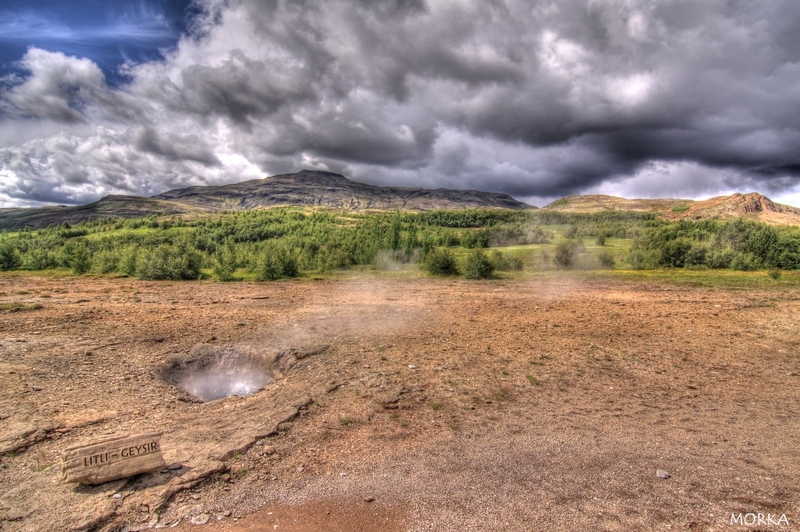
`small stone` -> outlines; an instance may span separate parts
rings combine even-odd
[[[112,495],[112,499],[121,499],[122,497],[123,496],[119,493],[116,493]]]
[[[667,479],[671,477],[670,473],[664,470],[658,469],[656,473],[658,477],[663,479]]]
[[[415,365],[408,365],[408,368],[412,370],[418,369],[417,368],[417,366]]]
[[[345,477],[349,475],[348,474],[347,472],[341,472],[340,475],[341,477]]]
[[[302,467],[297,467],[296,470],[298,473],[302,473],[304,471],[304,467],[300,466]]]
[[[365,502],[370,503],[374,501],[375,499],[374,497],[370,496],[366,497],[364,499]]]
[[[172,470],[172,471],[180,469],[183,467],[182,464],[178,463],[173,463],[167,467],[168,470]]]
[[[203,525],[209,522],[210,516],[209,514],[204,513],[198,515],[191,518],[191,523],[194,525]]]
[[[202,497],[198,494],[193,494],[192,493],[191,498],[195,500],[198,500]]]
[[[230,517],[231,515],[231,511],[227,510],[221,513],[225,517]]]
[[[42,391],[42,388],[38,386],[34,386],[36,385],[32,386],[32,390],[35,391]]]

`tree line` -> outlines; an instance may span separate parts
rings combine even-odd
[[[67,267],[77,274],[90,273],[114,273],[146,279],[198,279],[206,269],[222,280],[232,279],[236,270],[244,269],[260,280],[294,277],[304,272],[323,272],[355,266],[374,265],[386,260],[403,263],[418,262],[429,272],[438,275],[463,274],[468,277],[484,278],[496,270],[518,270],[524,265],[518,256],[499,252],[485,253],[486,248],[554,244],[552,259],[556,267],[571,268],[577,255],[586,250],[582,239],[591,238],[601,247],[608,238],[631,239],[625,266],[637,269],[667,268],[800,269],[800,228],[793,226],[775,227],[741,219],[726,221],[664,221],[650,213],[611,211],[590,214],[480,209],[410,213],[361,213],[305,210],[291,207],[273,209],[229,212],[190,218],[175,217],[91,220],[72,226],[67,223],[42,229],[0,234],[0,270],[42,270]],[[460,268],[451,249],[460,247],[472,250]],[[616,259],[607,251],[597,255],[602,267],[613,267]]]

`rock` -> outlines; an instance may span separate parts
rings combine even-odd
[[[136,435],[121,434],[92,440],[86,443],[68,448],[62,453],[62,469],[63,479],[69,483],[79,483],[87,485],[97,485],[110,481],[129,477],[162,468],[166,465],[162,457],[160,444],[161,432],[155,432]]]
[[[31,475],[21,483],[0,495],[0,504],[2,519],[0,523],[4,531],[8,525],[15,530],[81,530],[96,529],[115,515],[119,501],[112,499],[112,495],[120,490],[126,481],[122,480],[101,485],[97,487],[84,487],[76,490],[59,482],[59,468],[53,467]],[[15,528],[19,523],[7,524],[7,521],[25,521],[20,528]]]
[[[659,478],[666,479],[670,478],[671,474],[665,470],[659,469],[656,472],[656,474]]]
[[[401,387],[394,392],[388,391],[380,395],[377,399],[380,404],[386,409],[397,409],[402,396],[410,392],[411,390],[405,387]]]
[[[48,434],[59,427],[49,421],[27,422],[5,421],[0,426],[0,455],[14,452],[27,447],[47,438]]]
[[[273,446],[269,445],[265,445],[262,450],[262,455],[271,455],[275,454],[276,450],[277,449]]]
[[[367,496],[369,497],[365,497],[364,500],[365,502],[370,503],[376,500],[375,499],[375,498],[371,496]]]
[[[417,366],[415,365],[408,365],[408,368],[412,370],[418,369],[417,368]]]
[[[210,518],[210,514],[205,513],[197,515],[191,518],[190,522],[194,525],[202,525],[207,524]]]
[[[296,471],[299,473],[302,473],[304,471],[304,467],[300,466],[302,467],[297,467]]]

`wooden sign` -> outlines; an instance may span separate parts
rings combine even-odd
[[[162,468],[166,465],[161,454],[160,441],[163,431],[136,435],[121,434],[97,439],[84,444],[68,448],[62,452],[62,477],[65,481],[93,485],[128,477]]]

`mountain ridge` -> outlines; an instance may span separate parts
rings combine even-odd
[[[243,210],[287,206],[299,206],[343,210],[398,210],[421,211],[438,209],[499,208],[519,210],[536,208],[505,194],[472,190],[434,189],[389,186],[383,187],[352,181],[344,176],[331,172],[305,170],[292,174],[284,174],[226,185],[194,186],[170,190],[151,197],[110,195],[90,204],[70,207],[62,206],[0,209],[0,230],[18,230],[27,226],[33,229],[65,223],[74,224],[93,218],[127,218],[148,216],[201,215],[227,210]],[[658,199],[629,199],[607,195],[579,195],[567,196],[542,207],[543,211],[589,213],[613,210],[651,212],[667,220],[728,219],[742,217],[776,225],[781,224],[800,225],[800,209],[774,202],[760,193],[750,192],[699,200],[666,198]]]
[[[501,208],[517,210],[537,208],[521,202],[506,194],[473,190],[429,189],[410,187],[383,187],[352,181],[342,175],[330,172],[304,170],[293,174],[284,174],[225,185],[194,186],[172,190],[150,197],[110,195],[89,204],[78,206],[50,206],[34,208],[20,208],[0,209],[0,229],[17,230],[26,227],[37,228],[65,223],[74,224],[93,218],[120,218],[141,217],[153,214],[160,216],[211,213],[226,210],[243,210],[284,206],[301,206],[351,210],[419,210],[481,208]]]
[[[168,191],[157,195],[152,199],[171,201],[220,210],[227,209],[237,210],[288,205],[317,206],[338,209],[418,210],[474,208],[482,207],[507,208],[516,210],[534,208],[505,194],[472,190],[430,189],[411,187],[376,186],[349,180],[342,175],[330,172],[304,170],[293,174],[284,174],[227,185],[190,187]]]

